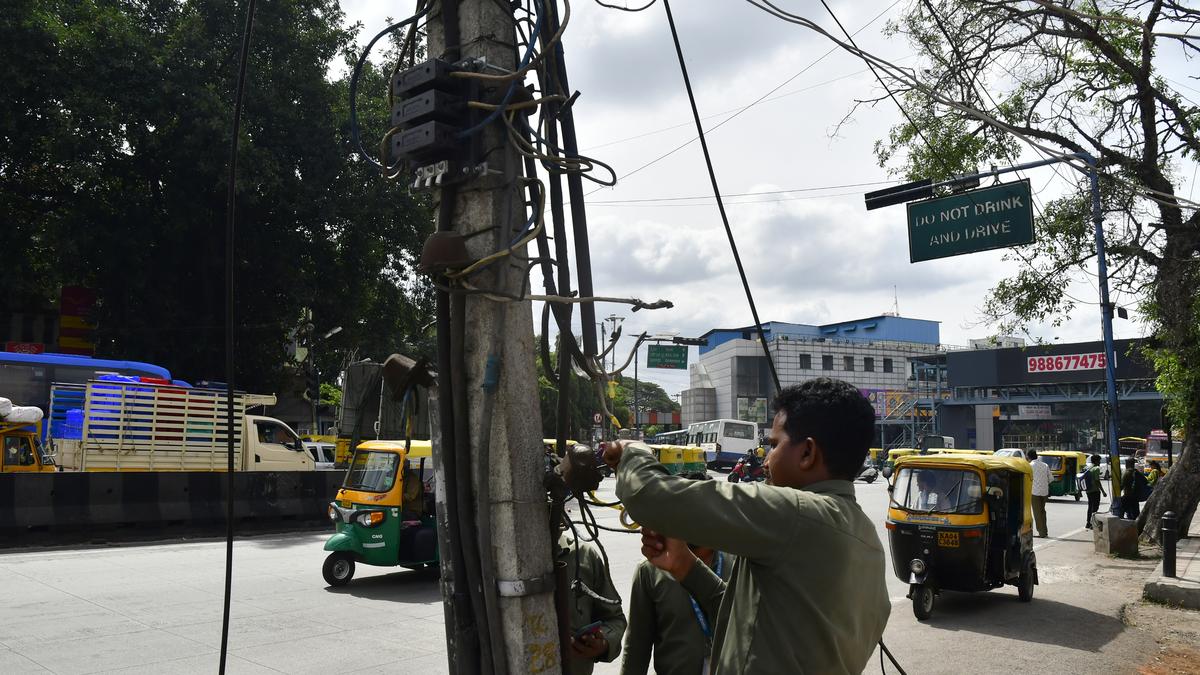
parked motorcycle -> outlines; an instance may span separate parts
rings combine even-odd
[[[727,480],[734,483],[746,481],[751,482],[765,481],[766,477],[766,472],[764,467],[761,463],[752,464],[743,456],[734,466],[728,475]]]

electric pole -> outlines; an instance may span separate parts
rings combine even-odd
[[[534,363],[532,312],[529,301],[501,301],[453,291],[448,296],[451,374],[440,373],[443,384],[452,383],[452,410],[440,406],[439,415],[453,414],[454,439],[436,450],[459,463],[450,479],[459,494],[457,518],[468,525],[455,547],[463,550],[468,579],[453,579],[454,593],[471,593],[471,604],[457,603],[454,611],[471,611],[480,643],[479,663],[455,662],[464,653],[456,647],[450,650],[451,670],[459,674],[559,672],[559,638],[553,598],[553,568],[546,492],[541,483],[545,467]],[[452,189],[438,190],[440,227],[464,235],[470,257],[477,260],[504,249],[523,228],[526,220],[521,180],[522,164],[497,119],[482,129],[483,147],[494,150],[485,155],[486,171]],[[429,54],[445,54],[447,60],[484,59],[490,68],[516,70],[514,16],[495,0],[441,0],[428,17]],[[501,258],[470,278],[475,286],[509,296],[522,296],[527,273],[523,254]],[[462,619],[448,616],[447,635],[462,627]],[[482,574],[477,583],[472,583],[471,569]],[[469,469],[461,464],[469,457]]]

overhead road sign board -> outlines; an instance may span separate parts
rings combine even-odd
[[[675,369],[687,369],[688,350],[687,346],[665,345],[648,345],[647,367],[652,368]]]
[[[1029,244],[1035,241],[1030,183],[1026,179],[1010,183],[995,185],[941,198],[907,204],[907,214],[911,263],[1000,248]]]

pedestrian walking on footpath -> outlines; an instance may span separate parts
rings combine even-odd
[[[1136,468],[1136,463],[1134,457],[1129,457],[1125,463],[1125,469],[1121,478],[1121,493],[1119,515],[1123,519],[1137,520],[1140,512],[1140,503],[1148,490],[1148,482],[1144,474]]]
[[[643,442],[616,442],[606,447],[605,461],[618,469],[617,493],[632,518],[643,526],[642,552],[651,563],[670,574],[694,597],[706,617],[714,617],[711,662],[713,675],[804,673],[860,675],[884,631],[891,606],[885,582],[885,555],[874,525],[855,500],[853,482],[874,439],[875,410],[858,389],[843,381],[820,377],[782,390],[773,403],[775,412],[766,462],[767,483],[697,482],[670,475]],[[723,580],[688,548],[688,542],[737,556],[728,581]]]
[[[1093,529],[1092,516],[1099,511],[1101,494],[1107,497],[1106,491],[1104,491],[1100,468],[1101,458],[1100,454],[1092,454],[1090,459],[1091,465],[1084,470],[1084,488],[1088,501],[1086,520],[1086,529]]]
[[[1048,537],[1046,508],[1046,502],[1049,496],[1049,490],[1051,475],[1049,467],[1043,460],[1039,459],[1036,451],[1031,449],[1026,453],[1032,469],[1032,508],[1036,527],[1038,531],[1038,537],[1043,538]]]
[[[707,616],[698,603],[679,582],[647,560],[643,560],[636,569],[629,599],[628,619],[621,671],[621,675],[645,675],[652,670],[658,675],[697,675],[707,671],[714,617]],[[732,556],[707,548],[689,545],[689,549],[723,581],[728,581],[733,563]],[[680,475],[693,480],[709,480],[707,473],[695,472]]]

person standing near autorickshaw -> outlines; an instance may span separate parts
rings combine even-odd
[[[1107,494],[1103,487],[1103,482],[1101,476],[1101,455],[1092,453],[1090,460],[1092,464],[1084,470],[1084,490],[1087,496],[1088,502],[1086,520],[1086,529],[1093,529],[1092,516],[1099,511],[1101,493],[1107,498]]]
[[[1048,536],[1046,508],[1046,502],[1049,496],[1051,476],[1049,467],[1043,460],[1039,459],[1036,451],[1031,449],[1026,454],[1033,472],[1032,489],[1032,509],[1039,538],[1044,538]]]

